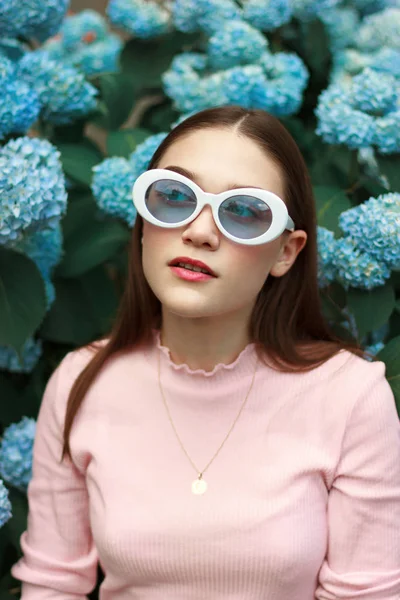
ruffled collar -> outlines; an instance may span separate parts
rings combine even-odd
[[[237,370],[238,366],[240,369],[244,364],[252,361],[256,353],[255,349],[256,343],[250,343],[244,348],[233,362],[228,364],[222,363],[217,364],[212,371],[206,371],[202,369],[191,369],[186,363],[178,364],[174,363],[171,358],[170,349],[162,344],[160,338],[161,333],[159,329],[153,329],[153,331],[155,346],[161,354],[165,358],[164,362],[173,370],[182,372],[191,375],[197,375],[207,377],[212,377],[221,372]]]

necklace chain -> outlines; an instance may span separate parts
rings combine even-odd
[[[203,474],[211,464],[219,453],[229,437],[245,406],[249,397],[254,381],[257,368],[257,358],[255,362],[255,367],[250,387],[239,411],[233,423],[223,441],[214,455],[202,471],[199,470],[187,452],[182,442],[174,424],[169,410],[161,384],[160,367],[160,351],[158,354],[158,378],[160,390],[165,408],[170,422],[176,437],[182,449],[195,470],[198,474],[198,481],[194,482],[193,485],[197,484],[200,480],[205,486],[198,487],[196,492],[192,485],[192,491],[197,494],[204,493],[206,486],[204,480],[202,481]]]

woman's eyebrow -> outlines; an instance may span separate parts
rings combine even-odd
[[[181,167],[172,165],[170,166],[164,167],[165,169],[176,172],[190,179],[196,183],[201,187],[199,181],[199,177],[193,172]],[[260,186],[244,185],[235,184],[231,184],[226,188],[230,190],[232,189],[249,188],[260,189]]]

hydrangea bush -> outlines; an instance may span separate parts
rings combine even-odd
[[[0,0],[0,398],[0,528],[7,545],[0,545],[0,566],[4,574],[13,561],[2,546],[18,551],[18,531],[24,531],[27,517],[26,494],[32,471],[32,454],[37,413],[49,376],[67,352],[107,332],[122,293],[127,267],[127,245],[137,214],[130,195],[134,181],[147,167],[155,150],[173,127],[195,112],[209,107],[233,104],[266,110],[279,118],[294,136],[307,162],[313,185],[317,212],[318,280],[324,314],[334,330],[355,340],[386,364],[386,373],[400,411],[400,132],[400,0],[109,0],[105,17],[89,9],[76,14],[68,13],[68,0]]]

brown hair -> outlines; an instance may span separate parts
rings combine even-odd
[[[303,229],[307,234],[307,242],[290,269],[283,277],[268,276],[258,296],[251,316],[250,331],[251,341],[256,343],[257,353],[262,361],[267,355],[278,370],[285,372],[297,372],[308,371],[320,365],[343,349],[362,357],[369,356],[372,361],[376,358],[363,350],[358,342],[338,337],[329,327],[323,316],[317,278],[317,224],[315,203],[310,179],[305,162],[295,141],[283,125],[274,117],[262,110],[251,110],[232,105],[204,110],[191,116],[175,127],[158,147],[149,164],[149,169],[155,168],[166,150],[178,139],[191,132],[205,128],[233,128],[240,134],[252,139],[280,167],[284,179],[286,204],[297,229]],[[141,240],[143,220],[137,215],[129,246],[129,266],[126,284],[111,332],[100,339],[108,339],[107,343],[98,347],[95,342],[88,345],[89,349],[95,351],[93,357],[75,380],[70,391],[66,412],[64,430],[64,441],[61,462],[66,454],[71,459],[69,438],[74,418],[80,407],[89,388],[107,360],[118,352],[135,348],[142,344],[149,344],[152,339],[151,328],[161,328],[161,305],[148,284],[143,273]]]

